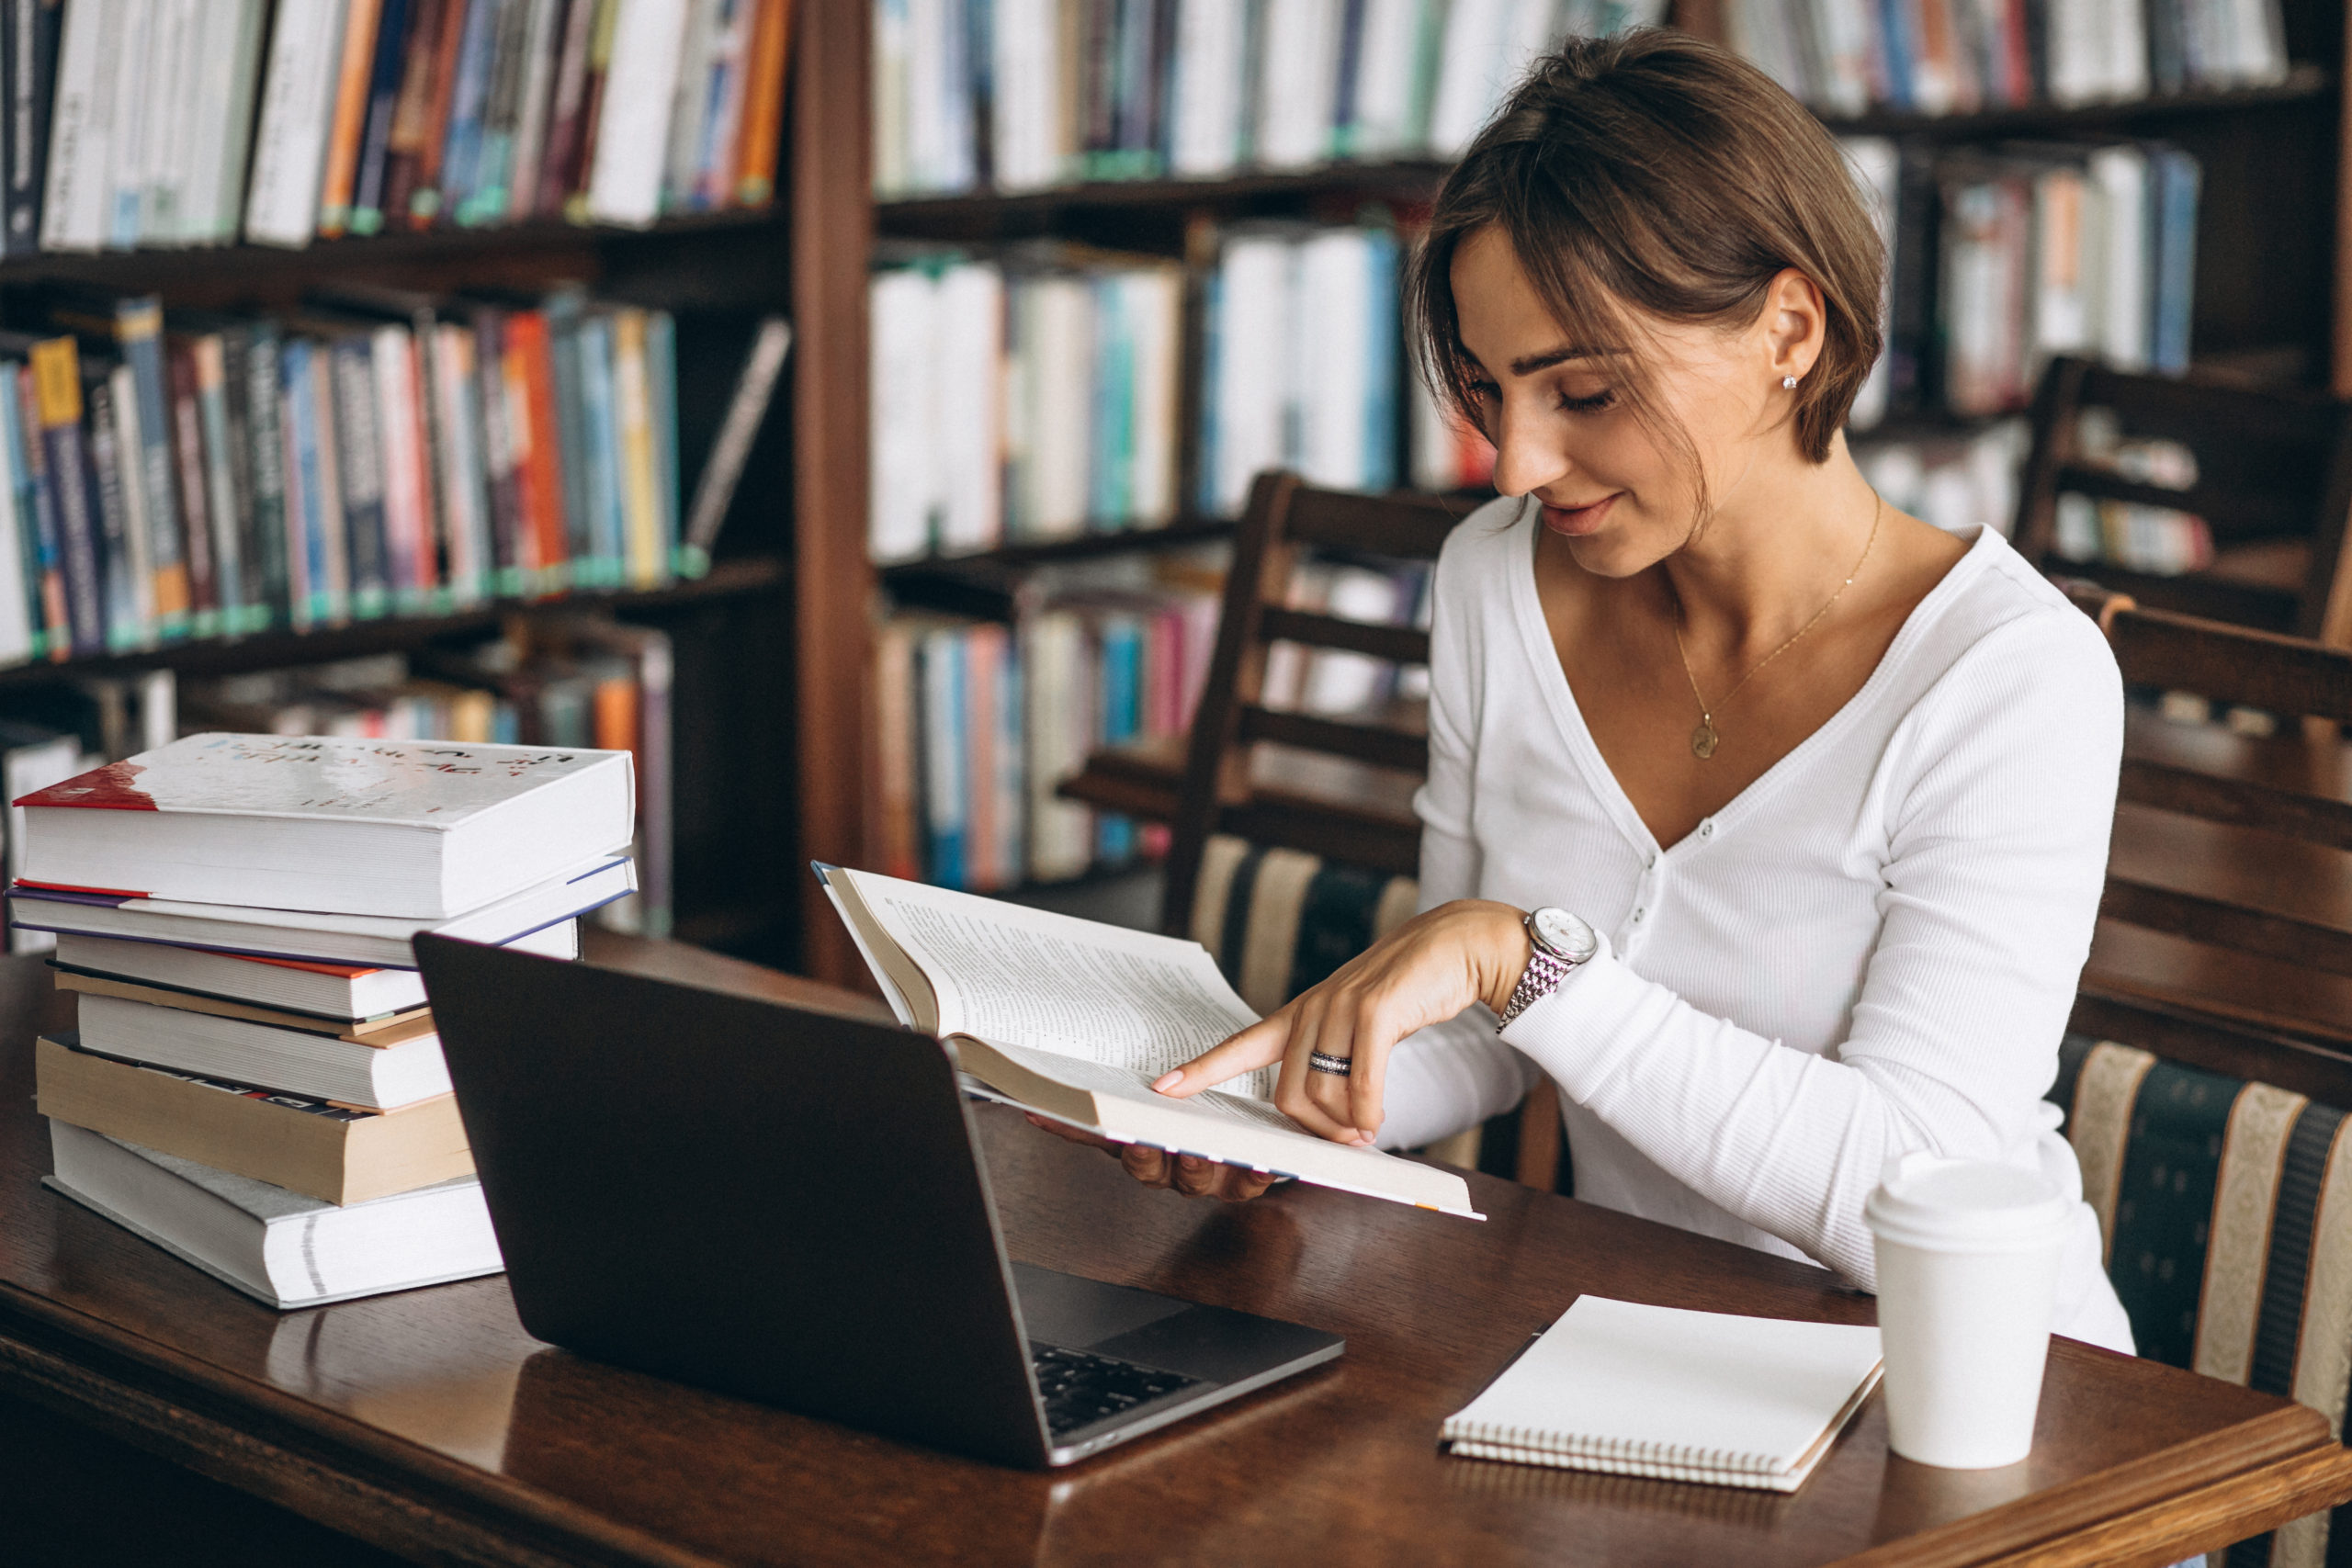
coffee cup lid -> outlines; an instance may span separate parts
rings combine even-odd
[[[1865,1203],[1865,1219],[1874,1232],[1887,1239],[1930,1249],[1977,1252],[2038,1247],[2070,1219],[2075,1204],[2037,1173],[1990,1161],[1951,1158],[1917,1151],[1889,1159],[1881,1184]]]

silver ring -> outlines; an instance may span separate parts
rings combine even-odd
[[[1351,1076],[1352,1068],[1351,1057],[1315,1051],[1310,1053],[1308,1065],[1311,1071],[1343,1077]]]

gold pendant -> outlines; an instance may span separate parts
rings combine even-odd
[[[1710,718],[1702,717],[1702,723],[1690,733],[1690,746],[1693,755],[1702,760],[1711,759],[1718,747],[1718,735]]]

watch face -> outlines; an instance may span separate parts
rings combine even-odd
[[[1545,945],[1563,957],[1579,964],[1589,960],[1598,949],[1597,938],[1587,922],[1569,911],[1560,908],[1544,908],[1534,912],[1531,921],[1534,933]]]

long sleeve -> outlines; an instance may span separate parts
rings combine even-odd
[[[2045,1125],[2039,1109],[2087,948],[2102,884],[2121,740],[2121,690],[2113,664],[2086,620],[2027,615],[1983,638],[1954,663],[1894,729],[1863,805],[1890,824],[1876,943],[1869,953],[1845,1038],[1822,1054],[1794,1049],[1700,1010],[1606,953],[1513,1023],[1508,1038],[1658,1169],[1713,1203],[1869,1288],[1874,1281],[1872,1249],[1860,1208],[1891,1154],[1917,1149],[2031,1165]]]

